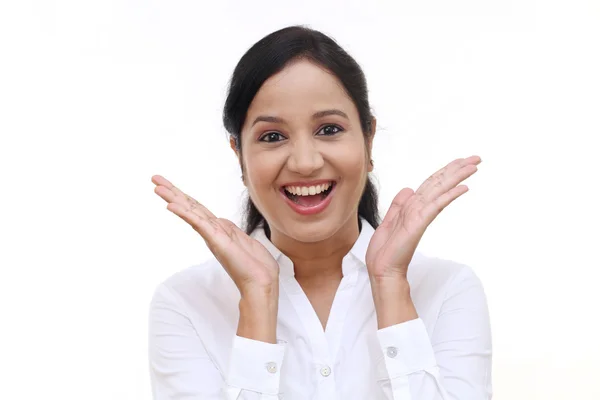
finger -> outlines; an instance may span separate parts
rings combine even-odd
[[[158,186],[162,186],[172,191],[175,196],[185,198],[186,194],[179,189],[167,179],[159,175],[156,175],[152,177],[152,182],[156,184]]]
[[[179,189],[163,177],[159,175],[154,175],[152,180],[156,185],[154,192],[157,194],[167,202],[172,203],[179,204],[192,210],[202,217],[209,219],[216,218],[206,207],[196,200]]]
[[[460,158],[454,160],[442,168],[437,171],[426,179],[419,187],[416,191],[417,195],[421,195],[427,191],[430,186],[435,184],[441,179],[445,178],[446,175],[457,169],[458,165],[459,167],[464,160],[464,159]]]
[[[157,185],[170,186],[172,185],[167,179],[160,175],[153,175],[151,179],[152,182]]]
[[[381,225],[388,224],[392,223],[392,222],[406,203],[409,198],[414,195],[414,191],[409,188],[404,188],[395,196],[381,224]]]
[[[155,193],[157,194],[166,201],[171,204],[178,204],[187,209],[190,209],[201,217],[207,219],[212,219],[216,218],[206,207],[194,199],[187,195],[184,197],[175,195],[171,190],[163,186],[157,186],[155,189]]]
[[[213,247],[224,248],[233,240],[235,239],[237,234],[243,233],[234,223],[226,219],[220,218],[204,218],[198,215],[191,210],[176,203],[170,203],[167,207],[167,209],[177,215],[194,228],[204,239],[212,250]]]
[[[185,221],[196,231],[201,235],[209,247],[210,248],[214,246],[216,241],[221,235],[219,234],[221,229],[216,218],[204,218],[203,216],[199,215],[192,209],[177,203],[169,203],[166,208],[175,214]]]
[[[477,166],[473,165],[467,165],[460,169],[453,175],[449,177],[444,181],[440,182],[440,184],[431,187],[430,191],[425,196],[427,202],[431,202],[438,198],[458,185],[477,172]]]
[[[481,158],[475,155],[467,158],[460,158],[455,160],[451,162],[441,169],[432,175],[417,189],[416,194],[423,195],[430,190],[432,186],[434,187],[438,187],[441,185],[441,181],[454,174],[461,169],[466,166],[473,165],[477,165],[481,162]]]
[[[452,188],[425,206],[421,213],[422,218],[425,220],[426,225],[429,225],[437,216],[440,212],[452,202],[465,193],[470,189],[465,185],[460,185]]]
[[[433,201],[444,193],[455,187],[462,182],[474,174],[478,169],[476,164],[466,163],[461,167],[445,174],[446,175],[440,175],[434,178],[427,188],[420,192],[420,194],[426,203]]]
[[[184,199],[190,198],[186,194],[165,178],[159,175],[156,175],[152,177],[152,182],[156,184],[158,188],[159,187],[161,186],[166,188],[172,192],[175,197],[180,197]]]

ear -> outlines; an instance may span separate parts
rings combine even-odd
[[[242,174],[241,178],[243,182],[244,186],[246,186],[245,177],[243,173],[243,169],[242,162],[240,155],[240,151],[237,149],[234,137],[232,136],[230,136],[230,146],[231,148],[234,152],[235,153],[239,163],[242,170]]]
[[[232,150],[233,150],[236,155],[238,159],[239,162],[240,160],[240,155],[238,150],[236,146],[236,142],[234,137],[232,136],[230,136],[230,146]]]
[[[369,137],[366,142],[368,159],[368,172],[372,172],[374,167],[371,162],[372,158],[372,149],[373,141],[376,131],[377,120],[374,116],[371,121],[371,132]]]

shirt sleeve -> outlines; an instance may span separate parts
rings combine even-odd
[[[439,313],[431,339],[423,322],[420,318],[378,330],[377,335],[380,352],[376,361],[376,375],[387,400],[490,400],[492,395],[491,384],[491,333],[487,303],[481,283],[469,267],[464,267],[457,275]]]
[[[262,342],[236,336],[232,337],[232,347],[228,371],[221,372],[215,365],[187,315],[179,304],[178,299],[167,287],[161,285],[156,291],[151,302],[149,321],[149,360],[153,400],[194,400],[198,399],[215,400],[272,400],[279,398],[280,371],[285,351],[285,344],[274,344]]]

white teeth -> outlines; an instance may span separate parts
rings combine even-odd
[[[305,186],[301,187],[297,186],[288,186],[283,188],[288,192],[294,195],[301,196],[305,196],[318,194],[323,192],[330,188],[332,184],[331,182],[327,183],[314,186]]]

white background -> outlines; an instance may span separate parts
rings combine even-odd
[[[180,219],[166,210],[164,201],[153,193],[152,174],[164,175],[221,216],[237,220],[243,192],[238,167],[220,120],[228,78],[243,52],[266,34],[291,24],[306,24],[334,37],[364,67],[379,128],[373,150],[383,212],[395,193],[405,186],[416,187],[422,180],[454,158],[477,154],[484,160],[477,175],[467,181],[471,191],[443,212],[426,233],[421,251],[470,264],[481,278],[489,298],[494,342],[494,398],[499,400],[600,399],[599,261],[598,138],[600,131],[600,5],[598,1],[469,0],[414,2],[354,1],[192,1],[4,1],[0,7],[0,244],[0,399],[150,399],[147,359],[147,309],[154,287],[170,275],[210,256],[200,237]]]

